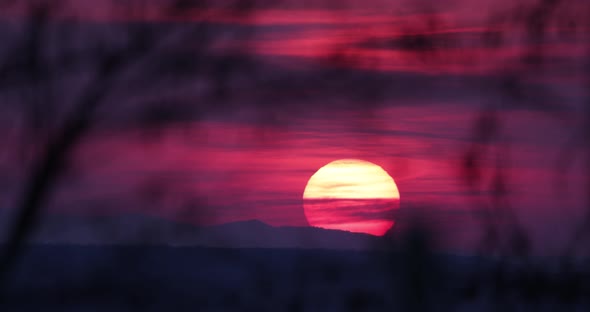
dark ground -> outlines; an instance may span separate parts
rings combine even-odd
[[[577,274],[575,279],[565,277],[562,273],[531,275],[532,269],[523,268],[517,264],[506,265],[499,261],[470,256],[438,255],[427,256],[416,252],[353,251],[277,249],[227,249],[151,246],[147,247],[113,246],[36,246],[29,247],[2,293],[0,309],[4,311],[235,311],[382,311],[403,310],[468,311],[523,310],[585,310],[590,302],[585,295],[589,289],[584,275]]]

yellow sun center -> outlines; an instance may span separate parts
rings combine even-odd
[[[353,159],[347,159],[334,161],[322,167],[309,179],[303,195],[305,216],[311,226],[324,228],[366,233],[376,235],[383,235],[393,224],[393,211],[399,207],[399,191],[392,177],[378,165],[366,161]]]
[[[338,198],[359,199],[399,198],[399,191],[392,177],[384,170],[379,166],[366,161],[350,159],[352,160],[339,160],[332,162],[321,168],[311,177],[303,194],[303,199],[334,199]]]

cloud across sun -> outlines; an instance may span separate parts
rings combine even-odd
[[[377,165],[366,161],[353,159],[346,159],[334,161],[321,168],[311,177],[303,194],[303,199],[399,199],[400,196],[399,191],[393,179],[387,172]]]
[[[383,235],[394,225],[392,212],[399,207],[399,191],[392,177],[378,165],[366,161],[353,159],[345,159],[331,162],[321,168],[309,179],[303,195],[305,215],[310,225],[323,228],[366,233],[374,235]]]

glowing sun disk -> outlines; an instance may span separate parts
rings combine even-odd
[[[392,177],[378,165],[366,161],[353,159],[347,159],[334,161],[320,168],[309,180],[303,194],[305,215],[310,225],[317,227],[366,233],[376,235],[384,235],[394,222],[392,212],[399,207],[399,191]]]
[[[303,199],[320,199],[349,198],[353,199],[386,198],[395,198],[399,199],[399,191],[394,181],[388,173],[379,166],[369,162],[360,160],[337,160],[319,169],[309,180],[303,195]]]

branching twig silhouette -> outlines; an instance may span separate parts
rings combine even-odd
[[[57,100],[44,97],[37,93],[41,86],[46,89],[51,86],[52,78],[58,76],[60,72],[50,72],[67,64],[53,64],[47,60],[44,49],[48,37],[47,30],[57,10],[67,5],[67,1],[32,1],[25,7],[26,27],[26,40],[11,51],[8,58],[0,63],[0,72],[4,77],[9,76],[22,78],[26,86],[32,86],[33,96],[25,104],[26,115],[31,117],[32,136],[36,143],[32,168],[26,179],[26,184],[19,197],[17,204],[18,211],[14,222],[8,232],[6,243],[0,251],[0,285],[5,282],[7,274],[11,271],[21,252],[23,245],[36,226],[42,213],[42,208],[51,195],[52,189],[67,168],[69,160],[77,146],[82,142],[96,122],[96,113],[100,106],[106,105],[106,98],[125,81],[121,80],[125,73],[136,65],[149,60],[166,61],[169,65],[174,63],[173,56],[165,54],[166,46],[170,41],[184,43],[196,39],[200,40],[200,51],[204,52],[211,41],[207,39],[206,29],[198,25],[184,30],[174,30],[162,35],[150,32],[148,28],[129,27],[128,31],[128,41],[125,47],[119,50],[99,45],[98,54],[92,51],[87,54],[81,51],[80,59],[90,59],[91,64],[96,70],[93,78],[82,91],[63,121],[51,130],[41,123],[50,117],[43,115],[45,111],[50,111]],[[183,8],[184,1],[171,1],[165,4],[167,10],[173,15]],[[136,3],[129,2],[130,9],[135,11],[134,16],[141,18],[145,3],[141,1]],[[178,109],[162,101],[160,112],[166,112],[154,117],[158,119],[169,117],[168,111]],[[189,70],[185,76],[187,80],[199,74],[200,67],[182,68],[183,71]],[[70,62],[71,52],[64,47],[62,62]],[[151,77],[138,77],[143,80],[148,79],[157,81],[161,75],[156,70]],[[13,1],[2,0],[0,6],[7,7],[14,4]],[[190,61],[198,65],[200,55],[195,53]],[[176,71],[165,64],[158,70]],[[222,63],[234,60],[220,58],[217,62]],[[47,136],[46,140],[42,140],[39,136]],[[16,62],[12,57],[22,61]],[[242,2],[237,0],[236,5]]]

